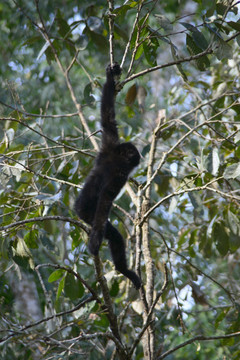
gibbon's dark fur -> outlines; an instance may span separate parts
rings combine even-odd
[[[117,270],[131,280],[138,290],[141,285],[141,281],[134,271],[128,269],[126,259],[124,240],[118,231],[108,220],[108,218],[112,203],[126,182],[129,174],[139,163],[140,159],[139,153],[135,146],[130,142],[120,143],[118,133],[117,124],[115,120],[115,79],[121,75],[121,68],[116,62],[112,67],[109,65],[106,70],[106,82],[103,87],[101,103],[102,142],[100,151],[96,159],[94,166],[87,179],[75,203],[75,209],[80,219],[91,225],[92,229],[90,235],[88,248],[91,254],[97,256],[104,236],[108,240],[111,253],[114,264]]]

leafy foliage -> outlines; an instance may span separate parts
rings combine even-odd
[[[226,1],[182,1],[172,0],[165,2],[117,1],[111,10],[112,1],[101,0],[93,3],[83,0],[80,5],[70,0],[64,3],[55,1],[19,1],[0,3],[0,38],[2,46],[0,66],[1,87],[0,92],[0,219],[1,241],[0,253],[1,355],[3,360],[59,358],[83,359],[164,359],[202,359],[239,358],[239,331],[240,321],[239,300],[240,240],[239,193],[240,171],[239,36],[239,3]],[[101,260],[90,257],[87,250],[89,228],[78,220],[73,210],[73,203],[92,166],[101,135],[99,127],[99,101],[105,76],[105,67],[110,61],[110,44],[114,46],[114,58],[124,67],[117,98],[117,118],[122,141],[134,141],[142,155],[141,164],[117,199],[111,213],[112,220],[125,237],[129,263],[141,273],[144,286],[138,294],[124,278],[114,271],[107,246],[101,245]]]

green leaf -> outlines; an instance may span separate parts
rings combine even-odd
[[[141,56],[143,54],[144,50],[143,44],[141,44],[138,48],[136,53],[135,60],[138,60]]]
[[[183,80],[187,82],[188,80],[186,73],[184,72],[182,64],[176,64],[178,70],[179,70],[181,77],[182,75]],[[177,53],[175,46],[171,43],[171,52],[174,60],[176,61],[180,59]]]
[[[37,249],[38,247],[38,243],[39,233],[37,229],[33,229],[35,230],[31,230],[24,236],[24,240],[26,244],[29,247],[27,248]]]
[[[194,208],[194,214],[195,222],[197,223],[203,221],[201,220],[204,214],[204,211],[202,202],[202,198],[200,194],[196,192],[191,192],[188,194],[192,204]]]
[[[208,43],[205,37],[197,28],[192,25],[187,23],[182,22],[179,24],[181,24],[188,29],[192,33],[192,37],[197,47],[201,49],[202,50],[206,50],[208,46]]]
[[[71,299],[73,301],[79,299],[83,296],[84,292],[84,288],[80,281],[78,279],[77,280],[73,274],[68,273],[65,280],[64,291],[65,291],[65,295]]]
[[[58,269],[53,272],[51,274],[48,279],[49,284],[50,283],[56,281],[62,277],[65,273],[66,271],[62,269]]]
[[[88,45],[89,40],[87,35],[85,33],[84,35],[80,35],[75,42],[75,45],[78,50],[82,51],[86,49]]]
[[[217,14],[221,15],[222,16],[226,13],[228,9],[228,5],[226,4],[225,6],[222,2],[221,0],[221,2],[217,2],[216,4],[216,8]]]
[[[232,233],[233,232],[230,232],[229,239],[229,244],[231,252],[236,252],[240,247],[240,236]]]
[[[32,255],[29,249],[22,238],[18,238],[13,242],[11,243],[10,252],[14,261],[20,266],[27,269],[30,267],[32,269],[34,269],[34,264],[33,260]]]
[[[128,89],[126,96],[125,97],[125,101],[126,105],[131,106],[134,102],[136,98],[137,94],[137,87],[135,83]]]
[[[231,308],[229,307],[230,308],[226,308],[222,310],[216,318],[215,321],[215,328],[218,329],[219,325],[226,317],[228,313]]]
[[[117,18],[119,23],[124,21],[126,15],[128,11],[137,6],[138,2],[136,1],[130,1],[132,2],[127,2],[129,3],[115,8],[113,12],[115,14],[117,14]]]
[[[35,43],[40,43],[38,42],[42,41],[43,38],[40,36],[34,36],[29,38],[21,45],[23,46],[27,45],[31,45]]]
[[[114,25],[114,32],[121,38],[126,41],[128,41],[128,35],[124,28],[119,26],[116,22]]]
[[[195,42],[197,46],[201,48],[201,50],[206,50],[208,47],[208,43],[206,39],[202,33],[196,29],[195,29],[192,34],[193,39]]]
[[[228,213],[228,221],[230,229],[231,230],[233,234],[238,235],[240,236],[240,222],[239,217],[235,215],[232,211],[229,210]]]
[[[114,281],[111,287],[110,292],[110,296],[112,297],[116,297],[118,295],[119,291],[119,285],[117,280],[114,280]]]
[[[53,52],[49,45],[47,43],[45,44],[46,46],[42,48],[41,52],[39,53],[38,57],[39,59],[44,51],[47,59],[48,64],[50,65],[52,61],[55,61],[55,57]]]
[[[87,25],[91,31],[95,32],[100,33],[103,26],[102,20],[99,17],[95,16],[90,16],[87,20]]]
[[[42,243],[42,245],[48,249],[49,250],[53,251],[55,247],[55,245],[51,240],[46,231],[42,230],[39,238]]]
[[[183,244],[187,242],[189,238],[189,234],[191,230],[192,229],[188,229],[180,233],[180,236],[178,240],[178,250],[180,249]]]
[[[238,31],[240,31],[240,22],[238,22],[228,21],[230,22],[226,23],[234,29]]]
[[[90,106],[91,106],[95,103],[95,99],[92,94],[93,90],[92,89],[92,83],[89,83],[85,86],[84,91],[84,99],[85,103],[89,105]]]
[[[189,256],[192,258],[195,258],[196,257],[196,253],[193,246],[189,246],[188,249]]]
[[[192,37],[188,34],[186,36],[186,40],[187,48],[190,54],[194,56],[202,52],[202,49],[198,47]],[[210,63],[208,57],[205,55],[195,60],[196,63],[199,70],[202,71],[203,71],[210,66]]]
[[[213,49],[219,61],[225,58],[230,59],[232,59],[233,55],[232,51],[232,47],[227,43],[223,40],[217,32],[213,30],[214,32],[214,37],[213,35],[214,40],[212,46]]]
[[[224,256],[228,253],[229,247],[229,237],[227,233],[226,229],[223,223],[221,222],[215,222],[213,226],[212,233],[212,239],[216,244],[216,246],[220,254]]]
[[[57,291],[56,300],[58,300],[60,296],[63,291],[65,282],[65,277],[64,277],[60,280]]]
[[[73,250],[79,246],[82,240],[80,234],[79,227],[75,226],[74,225],[74,229],[70,232],[70,235],[72,239],[72,250]]]
[[[223,174],[223,177],[226,179],[234,179],[239,177],[240,175],[240,162],[238,163],[236,163],[228,166],[225,170]]]
[[[157,64],[157,60],[156,62],[157,56],[157,50],[159,46],[159,43],[157,39],[156,38],[152,38],[147,41],[146,43],[146,40],[143,44],[144,53],[146,58],[146,59],[151,66],[156,66]]]
[[[45,42],[45,43],[38,54],[37,59],[38,61],[46,51],[50,45],[48,41]],[[50,51],[49,55],[49,57],[51,53],[54,60],[54,57],[53,52],[52,54]]]
[[[143,28],[140,34],[140,40],[143,40],[144,37],[147,33],[148,15],[147,13],[143,18],[141,18],[139,22],[139,23],[137,28],[136,26],[132,36],[130,45],[131,49],[134,49],[136,44],[136,40],[138,32],[144,22],[146,26]]]
[[[214,13],[216,8],[216,4],[215,1],[208,2],[210,1],[208,0],[207,1],[205,0],[206,4],[206,7],[203,3],[203,5],[205,8],[206,9],[207,9],[206,15],[208,18],[212,16],[213,16]]]
[[[219,153],[218,148],[215,146],[213,146],[210,150],[210,151],[205,161],[205,165],[208,172],[209,172],[214,176],[216,176],[218,172],[220,164]]]
[[[208,258],[211,256],[212,245],[212,242],[210,238],[207,235],[207,226],[203,225],[205,226],[201,226],[198,233],[199,243],[199,249],[207,259]]]
[[[149,152],[151,147],[151,146],[152,145],[148,144],[145,146],[144,147],[141,154],[144,158]]]
[[[106,38],[102,35],[96,32],[90,30],[89,27],[86,27],[83,33],[87,35],[91,40],[96,47],[97,47],[99,51],[105,54],[108,49],[108,42]]]
[[[58,26],[58,31],[61,36],[64,37],[71,32],[71,29],[67,22],[62,16],[61,12],[58,8],[56,18]]]
[[[153,16],[155,16],[157,20],[160,25],[160,27],[161,27],[166,31],[171,31],[173,28],[173,26],[171,22],[165,15],[160,14],[156,14]]]
[[[95,300],[87,303],[86,303],[84,307],[82,307],[78,310],[74,312],[74,314],[75,318],[79,319],[83,319],[84,318],[88,320],[89,316],[89,314],[94,312],[93,310],[96,304],[96,302]]]

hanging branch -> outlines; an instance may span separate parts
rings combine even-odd
[[[109,20],[109,38],[110,56],[110,60],[111,66],[113,66],[114,60],[114,41],[113,43],[114,35],[114,17],[115,15],[113,14],[114,6],[114,0],[108,0],[109,10],[108,16]]]

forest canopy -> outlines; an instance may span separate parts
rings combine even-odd
[[[240,104],[239,100],[240,86],[240,0],[168,0],[143,0],[137,1],[103,0],[95,1],[3,0],[0,5],[0,221],[0,352],[3,360],[26,359],[188,359],[240,359],[240,287],[239,283],[240,263]],[[74,202],[92,167],[101,143],[100,102],[106,67],[116,61],[122,66],[122,76],[117,84],[116,115],[121,142],[132,141],[141,154],[140,164],[114,202],[110,215],[111,221],[125,239],[128,264],[141,277],[143,285],[138,292],[127,279],[115,270],[106,241],[101,246],[99,257],[91,256],[87,248],[90,226],[78,218],[74,210]]]

